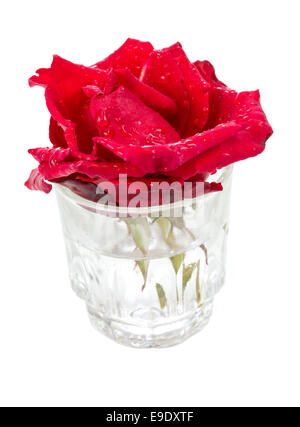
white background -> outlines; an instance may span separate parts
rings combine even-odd
[[[0,7],[1,65],[0,115],[1,125],[1,181],[0,359],[0,404],[5,406],[72,405],[122,406],[157,405],[233,406],[300,405],[300,346],[299,342],[300,310],[299,247],[300,125],[299,1],[286,0],[216,1],[189,0],[115,1],[20,0],[2,2]],[[73,61],[89,65],[101,59],[118,47],[129,36],[151,41],[158,49],[180,40],[191,59],[208,59],[212,61],[220,78],[237,90],[261,89],[262,103],[275,132],[262,156],[237,164],[234,174],[226,284],[216,299],[214,315],[206,329],[180,346],[162,350],[136,350],[120,346],[100,335],[90,326],[84,305],[71,291],[62,236],[54,194],[47,195],[29,191],[22,185],[35,163],[25,151],[31,147],[47,146],[48,114],[41,89],[28,89],[27,80],[38,67],[49,67],[52,54],[57,53]]]

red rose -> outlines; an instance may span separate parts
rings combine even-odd
[[[67,183],[73,189],[90,198],[90,186],[118,178],[119,174],[126,174],[130,178],[143,178],[145,182],[151,182],[151,177],[155,180],[193,180],[197,177],[203,179],[217,170],[234,162],[259,154],[264,150],[266,140],[272,135],[272,130],[261,107],[259,91],[236,93],[217,79],[212,65],[207,61],[190,62],[179,43],[162,50],[154,50],[151,43],[128,39],[118,50],[105,59],[90,67],[74,64],[55,55],[50,69],[38,69],[37,74],[29,79],[30,86],[39,85],[44,87],[47,106],[51,114],[49,135],[53,147],[28,150],[39,163],[39,167],[33,170],[26,184],[28,188],[48,193],[52,186],[45,181]],[[216,190],[221,188],[207,183],[206,191]]]

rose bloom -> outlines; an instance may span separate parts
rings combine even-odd
[[[272,135],[272,130],[261,107],[259,91],[237,93],[217,79],[213,66],[207,61],[198,61],[191,63],[179,43],[161,50],[155,50],[149,42],[128,39],[120,48],[105,59],[89,67],[72,63],[58,56],[54,56],[51,68],[41,68],[29,80],[30,86],[40,85],[45,88],[45,100],[51,116],[48,134],[53,147],[29,149],[29,153],[39,162],[38,168],[33,170],[25,184],[29,189],[50,192],[52,186],[49,182],[61,183],[84,197],[95,200],[97,186],[106,181],[116,182],[120,174],[127,174],[128,182],[143,181],[150,189],[152,183],[164,181],[171,182],[204,181],[205,192],[222,190],[221,185],[207,181],[208,177],[227,165],[259,154],[264,150],[266,140]]]

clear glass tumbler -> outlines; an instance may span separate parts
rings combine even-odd
[[[72,287],[76,294],[85,300],[91,323],[96,329],[119,343],[138,348],[166,347],[180,343],[202,329],[207,323],[212,313],[214,297],[224,283],[226,244],[228,229],[228,217],[232,170],[232,165],[219,172],[217,181],[222,183],[223,191],[203,195],[167,205],[162,205],[150,208],[126,208],[101,205],[84,199],[60,184],[55,185],[65,239]],[[169,214],[179,207],[182,213],[178,216]]]

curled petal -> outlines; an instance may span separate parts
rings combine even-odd
[[[203,78],[213,86],[224,87],[222,88],[227,88],[227,86],[217,78],[213,65],[208,61],[207,60],[201,61],[197,60],[194,64],[200,73]]]
[[[184,130],[184,136],[188,137],[202,131],[207,121],[209,110],[209,92],[210,86],[208,82],[204,79],[202,77],[195,66],[189,60],[182,48],[180,42],[175,44],[167,49],[175,59],[182,71],[184,84],[188,95],[190,108],[189,109],[189,114],[187,123]]]
[[[36,74],[29,79],[29,84],[31,87],[37,85],[44,87],[55,87],[63,101],[63,108],[66,113],[72,114],[77,106],[71,103],[77,101],[80,97],[81,88],[88,85],[95,85],[101,88],[104,88],[107,78],[107,73],[106,71],[73,63],[55,54],[50,68],[44,68],[36,70]]]
[[[59,147],[55,148],[41,148],[29,149],[28,151],[39,163],[44,162],[54,163],[57,162],[62,162],[68,158],[69,156],[70,158],[71,150],[68,148],[66,149]]]
[[[68,148],[68,145],[65,139],[64,132],[64,131],[60,124],[55,120],[51,116],[50,120],[49,129],[49,138],[54,147]]]
[[[145,62],[150,54],[153,50],[153,46],[148,42],[144,42],[137,40],[129,38],[122,46],[113,53],[103,60],[97,63],[94,67],[106,70],[114,69],[119,68],[129,68],[135,76],[139,76],[142,66]]]
[[[107,71],[75,64],[60,57],[55,55],[50,69],[37,69],[37,74],[29,79],[30,86],[39,85],[46,88],[45,92],[46,104],[53,118],[63,130],[64,134],[64,138],[71,150],[89,153],[92,147],[91,138],[97,134],[96,129],[92,128],[84,114],[84,108],[87,98],[82,88],[89,85],[96,86],[104,90],[108,77]],[[54,145],[63,146],[62,135],[53,121],[50,125],[51,136],[54,140],[58,139],[59,143]]]
[[[183,50],[179,42],[164,50],[152,52],[141,73],[141,80],[175,100],[178,108],[178,115],[175,121],[175,126],[183,136],[190,136],[202,130],[207,122],[209,101],[209,83],[204,79],[198,71],[195,65],[190,62]]]
[[[182,134],[187,122],[190,108],[189,99],[187,90],[184,84],[183,73],[175,58],[173,56],[167,49],[157,50],[152,52],[144,65],[139,79],[144,83],[156,89],[170,98],[174,100],[177,106],[177,114],[170,121],[175,128]]]
[[[237,92],[229,88],[216,77],[215,71],[213,65],[208,61],[196,61],[194,64],[198,70],[201,76],[210,84],[209,103],[209,108],[208,117],[205,129],[211,129],[221,123],[225,123],[233,118],[234,110],[234,104],[237,94]]]
[[[140,169],[134,166],[121,163],[95,162],[83,160],[78,161],[57,163],[58,164],[41,163],[39,167],[39,171],[44,178],[48,180],[55,180],[69,177],[74,174],[80,174],[85,175],[91,178],[98,178],[110,180],[119,177],[120,174],[126,174],[135,177],[142,177],[143,173]]]
[[[134,94],[139,98],[148,106],[159,113],[166,117],[174,115],[177,111],[177,107],[175,101],[148,85],[142,82],[131,73],[129,69],[120,69],[115,71],[116,75],[118,76],[122,85],[126,87]]]
[[[234,162],[258,155],[264,150],[264,146],[254,144],[247,133],[241,132],[239,135],[208,151],[191,160],[180,167],[168,173],[171,176],[180,177],[184,179],[187,179],[197,173],[203,173],[220,169]]]
[[[52,190],[52,185],[46,182],[45,181],[38,168],[37,168],[33,170],[32,171],[28,179],[25,183],[25,185],[28,189],[33,190],[38,190],[43,192],[48,193]]]

